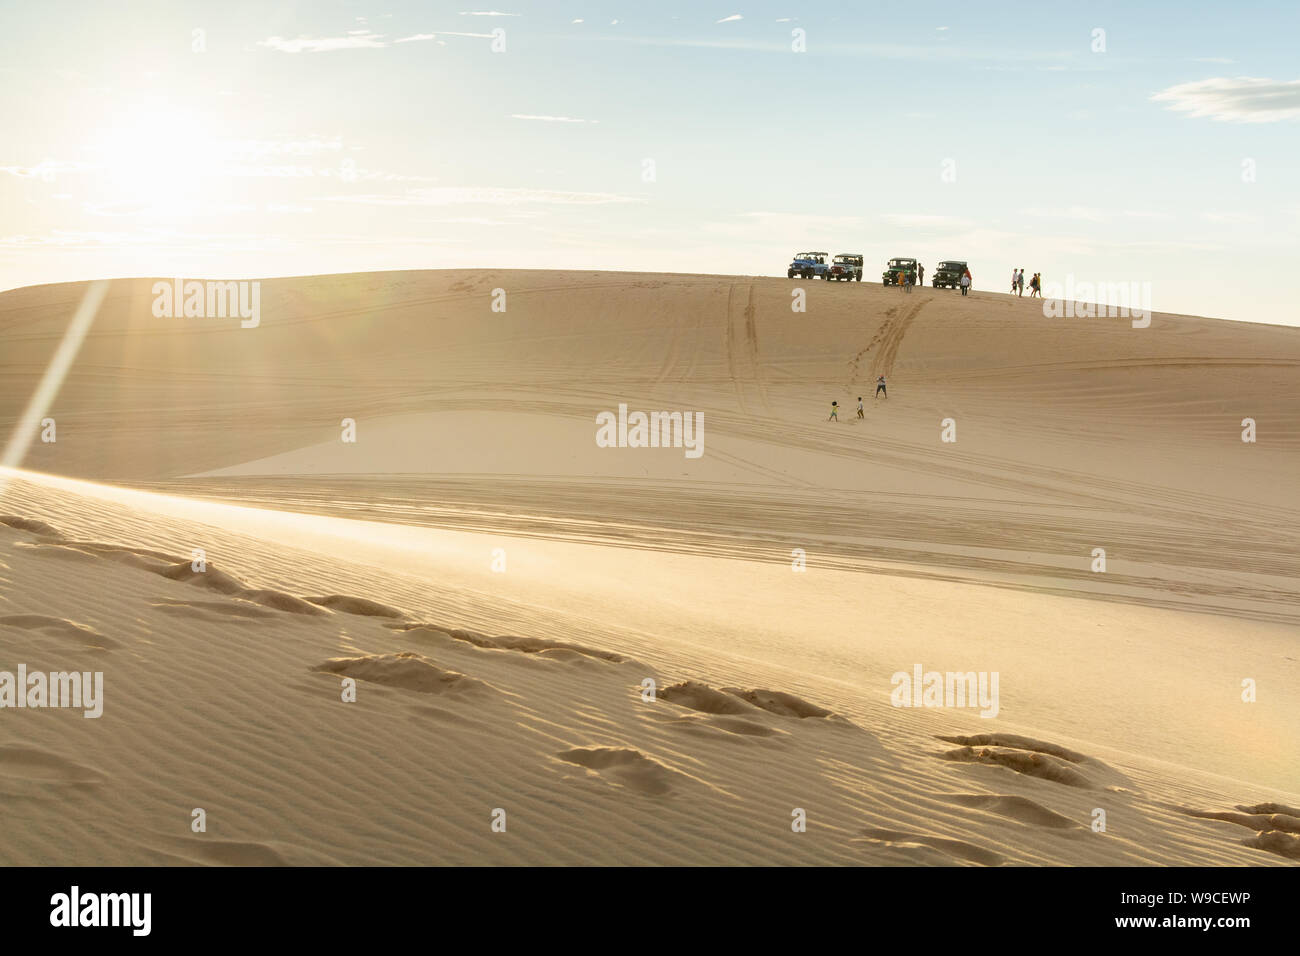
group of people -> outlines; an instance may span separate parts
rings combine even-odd
[[[1025,288],[1024,268],[1013,269],[1011,293],[1018,296],[1022,296]],[[1037,297],[1041,298],[1042,282],[1040,273],[1034,273],[1029,281],[1030,291],[1030,297]]]
[[[886,379],[884,375],[880,375],[876,382],[876,388],[875,397],[879,398],[883,393],[887,401]],[[839,407],[837,401],[832,401],[828,421],[838,421],[838,413]],[[857,400],[857,419],[865,419],[863,399],[860,395]]]

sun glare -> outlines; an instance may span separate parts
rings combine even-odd
[[[213,200],[211,190],[219,154],[218,141],[210,124],[194,114],[173,108],[140,106],[112,117],[87,148],[100,172],[100,202],[111,210],[125,214],[146,212],[166,218],[194,215]]]

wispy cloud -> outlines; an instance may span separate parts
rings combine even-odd
[[[366,32],[337,37],[317,37],[301,36],[292,40],[274,36],[258,42],[258,46],[290,54],[331,52],[346,49],[369,48],[381,48],[386,45],[382,40],[382,35]]]
[[[1126,209],[1108,209],[1079,205],[1072,205],[1064,208],[1031,207],[1019,210],[1020,216],[1100,223],[1122,218],[1135,219],[1158,220],[1171,218],[1168,214],[1146,210]]]
[[[596,205],[630,203],[644,203],[646,199],[641,197],[599,192],[586,192],[509,187],[437,187],[410,190],[400,194],[367,194],[318,197],[323,201],[390,206],[500,205],[540,204],[557,205]]]
[[[563,116],[543,115],[521,114],[510,114],[510,118],[523,120],[560,123],[585,124],[598,124],[599,120],[590,120]]]
[[[715,21],[718,24],[722,23],[738,21],[743,19],[743,15],[736,13],[738,14],[733,14]]]
[[[93,169],[93,165],[87,163],[50,160],[46,160],[33,166],[0,166],[0,172],[20,178],[40,178],[51,182],[61,173],[78,172]]]
[[[1265,123],[1300,118],[1300,80],[1288,81],[1246,77],[1232,78],[1215,78],[1175,85],[1152,95],[1151,100],[1166,104],[1168,109],[1187,113],[1194,117],[1209,117],[1218,121]]]
[[[458,14],[464,16],[513,17],[521,16],[521,14],[500,12],[498,11],[463,11]]]
[[[971,220],[959,217],[945,215],[902,213],[887,213],[881,215],[880,219],[885,223],[907,229],[923,230],[928,229],[964,229],[971,228],[973,224]]]
[[[396,44],[413,42],[432,41],[443,43],[441,37],[453,37],[493,39],[493,35],[488,33],[446,31],[416,34],[388,41],[383,34],[378,34],[368,31],[353,31],[347,35],[336,37],[317,37],[301,36],[291,40],[276,36],[257,42],[258,46],[289,54],[334,52],[339,50],[369,48],[386,48]]]

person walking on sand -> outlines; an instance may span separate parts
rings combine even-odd
[[[919,262],[917,266],[918,284],[922,286],[924,285],[924,267]]]
[[[857,400],[858,401],[857,408],[857,419],[864,419],[864,411],[863,400],[860,395]]]
[[[1031,279],[1030,284],[1030,298],[1037,297],[1041,298],[1041,284],[1040,273],[1035,273]]]
[[[1023,272],[1023,267],[1019,271],[1017,294],[1019,296],[1023,296],[1024,284],[1025,282]]]
[[[837,412],[838,410],[838,405],[837,401],[832,401],[830,415],[827,421],[834,421],[838,422]]]
[[[910,294],[915,280],[915,273],[908,272],[903,274],[904,290],[905,292]]]
[[[875,397],[878,398],[883,392],[887,401],[886,381],[884,374],[878,377],[876,384],[876,390]]]
[[[1020,274],[1019,270],[1013,268],[1013,273],[1011,279],[1011,293],[1015,294],[1017,288],[1017,284],[1020,278]]]
[[[967,296],[971,283],[971,273],[967,269],[963,274],[960,281],[961,291],[961,296]]]

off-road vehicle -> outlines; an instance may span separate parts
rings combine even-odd
[[[932,278],[932,287],[937,288],[946,288],[955,289],[959,288],[961,278],[968,266],[967,262],[963,261],[952,260],[940,262],[935,271]]]
[[[909,281],[914,284],[916,280],[917,262],[914,258],[892,258],[882,274],[882,285],[900,285]]]
[[[861,281],[863,265],[863,256],[859,254],[837,254],[833,259],[826,278],[830,280]]]
[[[802,278],[809,279],[819,277],[825,279],[829,268],[826,262],[829,253],[823,252],[803,252],[795,255],[788,269],[788,278]]]

